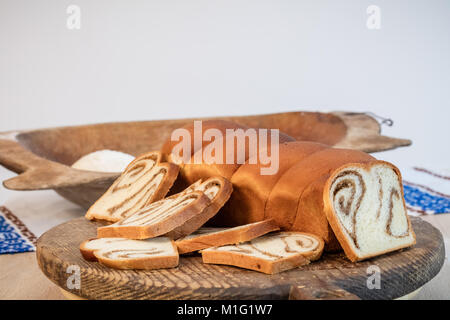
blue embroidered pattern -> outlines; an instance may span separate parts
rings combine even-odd
[[[13,226],[11,222],[7,219],[0,213],[0,254],[9,253],[14,253],[35,251],[35,247]]]
[[[450,213],[450,198],[445,197],[432,194],[425,191],[419,188],[405,184],[404,185],[404,191],[405,201],[407,205],[416,209],[425,211],[428,213]]]

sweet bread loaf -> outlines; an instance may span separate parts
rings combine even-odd
[[[204,227],[189,235],[179,239],[175,243],[177,246],[180,254],[192,252],[212,247],[221,246],[229,244],[236,244],[248,241],[270,232],[279,230],[278,226],[271,220],[265,220],[263,221],[232,228],[212,228]]]
[[[266,218],[266,203],[273,188],[285,171],[300,161],[304,159],[313,153],[327,148],[327,146],[316,143],[295,141],[283,143],[279,145],[279,165],[278,172],[273,175],[261,175],[261,169],[264,165],[252,159],[248,159],[245,164],[241,165],[237,171],[232,175],[231,182],[233,185],[234,191],[224,209],[220,214],[215,217],[214,222],[218,225],[226,226],[231,222],[238,225],[260,221]]]
[[[224,178],[220,177],[212,177],[203,182],[200,180],[196,182],[178,195],[174,195],[173,197],[183,195],[197,191],[201,192],[209,198],[210,202],[207,207],[203,209],[200,213],[194,216],[178,227],[167,233],[166,236],[175,239],[188,235],[195,231],[205,224],[209,220],[214,217],[227,201],[232,193],[233,188],[230,182]]]
[[[163,199],[153,203],[130,216],[110,225],[97,228],[97,234],[98,238],[122,237],[132,239],[146,239],[156,237],[167,233],[182,225],[195,216],[201,213],[211,202],[207,196],[203,192],[195,191],[176,197],[171,197]]]
[[[349,258],[354,261],[413,245],[415,236],[411,228],[403,200],[403,192],[400,172],[393,165],[377,160],[373,157],[360,151],[330,148],[318,144],[302,142],[291,142],[280,145],[279,152],[280,169],[275,176],[265,176],[258,174],[262,164],[250,165],[249,161],[241,166],[231,166],[226,176],[230,175],[234,190],[230,200],[220,212],[207,223],[216,226],[235,226],[271,218],[279,225],[282,230],[303,232],[315,234],[324,240],[326,251],[335,251],[343,248]],[[324,195],[330,195],[330,178],[342,173],[342,166],[353,168],[363,168],[360,174],[362,183],[365,187],[357,190],[364,196],[359,199],[359,193],[346,198],[339,192],[339,198],[335,204]],[[221,173],[210,169],[214,166],[204,164],[195,169],[204,173],[192,177],[206,176],[212,172],[216,174]],[[358,237],[373,239],[366,243],[378,242],[376,245],[358,247]],[[355,210],[355,226],[350,228],[345,214]],[[365,207],[367,203],[377,204],[381,213],[373,213],[374,207]],[[356,190],[357,184],[352,182],[349,189],[341,187],[346,196],[352,188]],[[333,208],[343,201],[345,202],[345,211]],[[382,198],[391,193],[390,189],[395,191],[389,199]],[[376,178],[375,170],[382,177],[390,178]],[[392,203],[393,210],[385,203]],[[363,230],[360,234],[352,229]],[[373,172],[370,174],[362,174],[362,172]],[[374,222],[375,217],[381,217]],[[361,201],[361,208],[357,201]]]
[[[179,170],[177,165],[170,163],[161,163],[161,152],[149,152],[138,157],[130,163],[118,179],[116,179],[109,189],[91,206],[85,215],[88,220],[96,219],[116,222],[129,216],[153,202],[162,199],[167,193],[177,177]]]
[[[176,267],[179,262],[179,257],[176,246],[168,237],[159,237],[146,240],[133,240],[121,238],[107,238],[93,239],[85,241],[80,245],[80,251],[83,257],[89,261],[97,261],[109,267],[120,269],[155,269]]]
[[[202,257],[204,263],[219,264],[230,265],[253,270],[269,274],[277,273],[298,267],[307,264],[311,261],[317,260],[322,255],[324,244],[321,238],[311,234],[295,232],[278,232],[263,236],[241,244],[209,248],[201,251]]]

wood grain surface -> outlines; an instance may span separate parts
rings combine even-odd
[[[94,262],[87,262],[82,258],[78,248],[82,241],[95,236],[98,223],[88,221],[83,218],[78,218],[51,229],[39,238],[37,246],[37,258],[40,268],[48,278],[65,290],[77,296],[90,299],[288,299],[291,292],[297,287],[316,288],[320,289],[320,283],[326,283],[335,290],[344,290],[349,297],[364,299],[394,299],[405,295],[419,288],[432,279],[442,267],[445,257],[445,252],[442,234],[430,224],[418,218],[412,218],[413,227],[417,235],[417,243],[414,247],[353,264],[342,254],[325,254],[319,261],[304,267],[274,275],[268,275],[232,267],[202,264],[201,257],[195,255],[181,258],[179,267],[172,269],[145,271],[111,269]],[[373,265],[379,266],[381,273],[381,289],[367,289],[367,268]],[[80,269],[80,289],[71,289],[67,287],[67,280],[72,274],[67,272],[69,265]]]

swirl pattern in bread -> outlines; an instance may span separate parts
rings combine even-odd
[[[108,226],[100,227],[96,230],[98,238],[113,237],[120,237],[132,239],[144,239],[156,237],[167,233],[182,225],[195,216],[201,213],[211,202],[208,197],[198,190],[178,197],[171,197],[163,199],[153,203],[130,216]]]
[[[168,237],[158,237],[153,239],[143,240],[133,240],[122,238],[107,238],[93,239],[85,241],[80,245],[80,251],[83,257],[89,261],[97,261],[109,267],[120,269],[155,269],[176,267],[179,261],[179,257],[176,246]]]
[[[278,232],[263,236],[241,244],[221,246],[202,250],[202,258],[204,263],[219,264],[230,265],[253,270],[269,274],[277,273],[298,267],[309,263],[310,261],[317,260],[322,254],[324,245],[323,240],[313,234],[309,234],[297,232]]]
[[[415,241],[415,235],[412,229],[405,207],[400,173],[397,168],[390,164],[382,161],[375,161],[365,165],[359,164],[345,165],[334,173],[327,181],[324,194],[325,212],[332,228],[343,248],[350,260],[357,261],[413,245]]]
[[[90,220],[95,219],[116,222],[131,215],[153,202],[162,199],[167,193],[177,177],[179,169],[177,165],[170,163],[160,163],[161,155],[159,152],[150,152],[140,156],[131,162],[120,176],[102,196],[90,207],[85,216]]]
[[[171,197],[176,197],[197,191],[197,192],[201,192],[207,196],[210,201],[209,205],[198,214],[194,216],[178,227],[166,234],[169,238],[176,239],[188,235],[200,228],[209,220],[217,214],[218,212],[228,200],[233,191],[232,184],[226,179],[220,176],[210,178],[203,182],[199,181],[196,182],[185,190],[177,195]]]

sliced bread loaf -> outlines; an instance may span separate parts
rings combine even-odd
[[[323,240],[315,235],[297,232],[278,232],[263,236],[241,244],[223,246],[206,249],[201,251],[202,257],[204,263],[219,264],[230,265],[253,270],[269,274],[277,273],[298,267],[307,264],[311,261],[317,260],[321,256],[324,246]]]
[[[160,152],[150,152],[140,156],[131,162],[120,176],[102,196],[90,207],[85,216],[90,220],[95,219],[116,222],[131,215],[153,202],[162,199],[167,193],[177,177],[179,170],[177,165],[169,163],[160,163],[161,157]]]
[[[120,237],[132,239],[144,239],[151,238],[166,234],[171,231],[180,226],[200,213],[212,203],[207,196],[202,192],[198,191],[194,191],[177,197],[171,197],[163,199],[153,203],[130,216],[108,226],[100,227],[97,230],[97,236],[100,238],[111,237]]]
[[[192,252],[212,247],[221,246],[231,244],[236,244],[248,241],[270,232],[279,230],[278,226],[277,226],[272,219],[232,228],[209,228],[207,227],[201,228],[195,232],[185,237],[178,239],[175,243],[177,246],[180,254]]]
[[[168,237],[158,237],[153,239],[143,240],[133,240],[121,238],[107,238],[93,239],[85,241],[80,245],[80,252],[86,260],[93,261],[97,261],[109,267],[120,269],[155,269],[176,267],[179,262],[179,257],[176,246]]]

